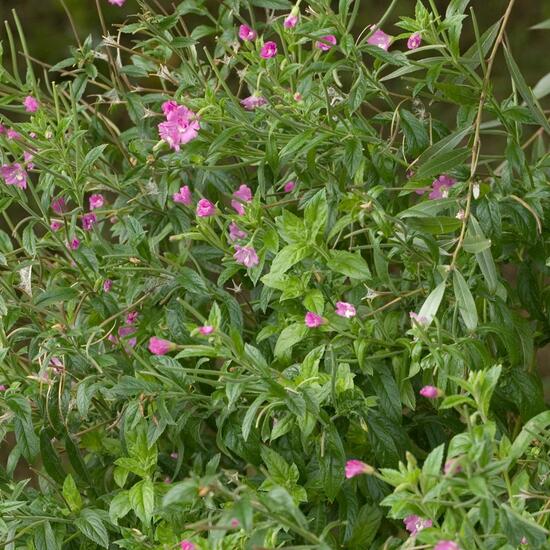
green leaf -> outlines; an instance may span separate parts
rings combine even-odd
[[[109,538],[107,530],[100,516],[97,511],[90,509],[83,509],[80,514],[80,515],[74,522],[75,526],[88,538],[103,548],[109,548]]]
[[[44,307],[54,304],[61,304],[65,302],[69,302],[75,299],[79,295],[79,291],[73,287],[59,288],[55,287],[36,295],[34,300],[35,306]]]
[[[257,7],[270,9],[281,10],[286,10],[291,9],[292,5],[288,0],[250,0],[251,4]]]
[[[541,435],[543,431],[547,429],[550,425],[550,411],[544,411],[527,422],[513,443],[508,456],[509,460],[513,462],[515,461],[525,454],[528,448],[532,443],[534,439],[538,439]]]
[[[246,414],[243,420],[242,427],[242,434],[244,441],[247,441],[253,424],[256,419],[258,409],[267,398],[266,394],[262,394],[255,399],[252,403],[248,409]]]
[[[419,159],[414,177],[419,180],[441,175],[446,173],[461,166],[470,155],[471,151],[469,148],[457,148],[449,150],[444,149],[440,150],[430,157],[422,164]]]
[[[32,529],[34,533],[33,538],[34,545],[36,550],[61,550],[61,545],[57,541],[49,520]],[[5,546],[5,549],[8,550],[9,546]]]
[[[550,135],[550,124],[532,91],[527,84],[510,52],[506,46],[504,46],[504,51],[507,64],[513,80],[520,94],[526,103],[534,118],[545,131]]]
[[[489,292],[493,294],[496,292],[498,283],[498,278],[494,261],[490,248],[487,248],[475,253],[477,262],[484,277]],[[477,239],[479,241],[485,241],[485,236],[477,219],[473,216],[471,216],[469,222],[469,233],[473,239]]]
[[[530,28],[530,29],[537,30],[545,30],[550,29],[550,19],[547,19],[531,27]]]
[[[371,279],[371,272],[365,260],[357,253],[353,253],[341,250],[332,250],[330,253],[330,258],[327,262],[328,268],[335,272],[340,273],[348,277],[360,280],[367,280]]]
[[[310,235],[313,240],[320,231],[323,231],[327,221],[328,213],[328,207],[326,197],[326,193],[324,189],[322,189],[313,196],[308,202],[305,208],[304,215],[304,222],[307,229],[309,229]]]
[[[49,476],[59,483],[64,483],[65,479],[65,473],[58,454],[51,442],[48,429],[44,428],[40,432],[40,454],[45,469]]]
[[[120,491],[111,501],[109,508],[109,516],[112,522],[116,525],[118,524],[118,519],[125,517],[129,513],[132,508],[129,498],[128,491]]]
[[[455,270],[453,280],[454,290],[461,316],[468,330],[473,331],[476,329],[478,321],[478,316],[476,306],[471,292],[465,280],[460,271]]]
[[[274,354],[276,358],[280,358],[296,344],[305,338],[308,331],[308,329],[304,322],[298,322],[285,327],[281,332],[275,346]]]
[[[153,513],[155,500],[154,495],[154,487],[152,481],[149,479],[143,479],[143,480],[134,485],[129,491],[129,500],[131,508],[144,525],[149,525],[151,521]]]
[[[290,244],[282,248],[273,260],[270,274],[276,273],[280,275],[284,274],[289,269],[307,256],[309,252],[309,248],[305,245],[296,243],[297,244]]]
[[[82,506],[82,499],[79,491],[71,474],[68,474],[63,483],[62,492],[63,496],[69,507],[72,512],[80,510]]]
[[[350,550],[364,550],[371,547],[372,541],[374,540],[383,517],[383,513],[378,506],[371,504],[364,504],[359,511],[351,529],[351,535],[344,546]]]
[[[499,514],[503,530],[507,537],[509,542],[515,546],[519,545],[524,536],[532,548],[542,548],[547,545],[547,538],[550,532],[537,523],[532,519],[525,517],[521,515],[506,504],[502,504]]]
[[[445,445],[441,444],[430,452],[428,456],[425,460],[422,469],[421,487],[423,492],[426,493],[434,487],[440,479],[444,454]]]
[[[428,327],[433,320],[436,315],[442,300],[445,290],[446,285],[446,281],[444,280],[436,286],[436,288],[429,294],[421,308],[419,312],[418,311],[418,316],[427,319]]]

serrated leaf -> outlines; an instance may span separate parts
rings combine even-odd
[[[89,509],[83,509],[80,514],[80,515],[74,522],[75,526],[88,538],[103,548],[109,548],[109,536],[101,517],[95,510]]]

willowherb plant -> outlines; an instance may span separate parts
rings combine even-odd
[[[492,27],[480,29],[467,0],[451,0],[443,14],[432,1],[416,3],[414,17],[397,17],[392,1],[382,19],[361,27],[362,1],[288,0],[184,0],[176,6],[138,0],[139,13],[122,26],[102,30],[102,41],[78,40],[70,56],[42,73],[28,51],[17,16],[6,26],[4,67],[0,73],[0,209],[5,225],[0,234],[0,434],[3,440],[0,474],[0,541],[8,549],[240,549],[280,548],[351,549],[434,548],[438,550],[549,548],[549,419],[535,367],[536,351],[547,343],[550,328],[549,271],[549,120],[537,100],[550,93],[547,77],[531,91],[505,41],[515,2],[506,2]],[[496,63],[507,66],[513,92],[492,87]],[[125,0],[97,0],[98,11],[117,9]],[[461,39],[463,27],[476,39]]]

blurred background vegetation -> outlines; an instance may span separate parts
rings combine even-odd
[[[69,55],[69,45],[77,44],[62,0],[0,0],[0,14],[3,20],[11,20],[11,9],[16,10],[25,30],[30,51],[32,56],[46,63],[54,64]],[[517,0],[508,26],[506,39],[529,84],[533,86],[544,76],[550,72],[550,58],[548,54],[550,43],[550,30],[532,30],[534,25],[550,19],[550,0]],[[71,16],[80,38],[91,35],[95,44],[101,39],[101,27],[96,6],[96,0],[63,0]],[[107,25],[131,21],[131,14],[139,10],[139,3],[161,6],[170,11],[183,0],[127,0],[122,8],[110,5],[107,0],[98,0]],[[474,9],[479,27],[483,31],[496,21],[504,12],[509,0],[470,0],[470,7]],[[390,3],[390,0],[361,0],[360,16],[355,27],[360,29],[377,21]],[[503,57],[499,57],[494,70],[494,84],[499,96],[503,98],[510,92],[510,83]],[[398,15],[411,15],[417,0],[400,0],[394,12],[395,18],[383,26],[388,34],[397,34],[401,31],[392,24]],[[539,366],[543,374],[546,398],[550,400],[550,350],[544,349],[539,354]],[[464,36],[464,50],[473,39],[472,25],[466,24]],[[449,0],[434,0],[443,13]],[[0,28],[0,40],[6,40],[3,24]],[[221,0],[206,0],[214,7]],[[510,280],[514,280],[514,273],[506,274]],[[339,0],[332,0],[336,10]]]

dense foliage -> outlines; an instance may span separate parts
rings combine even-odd
[[[286,0],[184,0],[170,10],[139,0],[140,13],[119,28],[104,29],[101,44],[89,38],[73,47],[71,56],[48,70],[33,61],[17,17],[7,26],[0,80],[0,209],[6,229],[0,232],[0,431],[4,456],[0,469],[0,542],[8,549],[42,550],[91,548],[176,549],[344,548],[349,550],[415,548],[446,550],[549,548],[550,422],[536,370],[536,352],[549,340],[550,211],[548,118],[538,101],[550,93],[549,77],[530,89],[505,39],[515,0],[505,3],[493,26],[480,30],[468,0],[452,0],[441,14],[432,1],[416,3],[415,18],[397,16],[390,1],[385,16],[364,29],[355,26],[362,0],[303,0],[293,6]],[[507,65],[512,92],[492,88],[494,63]],[[114,9],[125,0],[100,1],[98,10]],[[461,40],[463,27],[474,31],[475,44]],[[25,73],[18,68],[19,51],[27,64]]]

